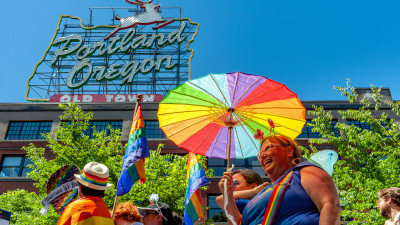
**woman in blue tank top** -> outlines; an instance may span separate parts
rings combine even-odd
[[[283,135],[275,135],[262,138],[262,143],[258,158],[265,172],[271,180],[271,183],[256,195],[253,190],[243,194],[243,196],[253,196],[241,215],[235,204],[228,204],[234,201],[233,192],[233,182],[231,173],[225,172],[219,184],[220,191],[224,194],[224,180],[227,179],[228,205],[227,210],[237,224],[240,222],[245,225],[252,225],[263,224],[264,217],[269,214],[275,214],[271,224],[306,225],[340,225],[340,213],[341,209],[338,195],[333,181],[329,174],[322,169],[310,163],[306,162],[300,163],[300,154],[297,144],[291,139]],[[281,196],[272,194],[275,188],[292,170],[293,176],[287,185],[287,189]],[[270,200],[271,196],[276,202],[279,197],[282,199],[279,207],[271,207],[275,210],[267,210],[267,206]]]

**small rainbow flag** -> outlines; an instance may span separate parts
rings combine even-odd
[[[147,139],[145,135],[145,131],[144,122],[142,114],[141,106],[139,105],[136,112],[133,120],[131,129],[129,137],[121,171],[117,185],[117,196],[123,195],[129,192],[132,186],[136,181],[140,179],[140,183],[143,183],[146,179],[145,170],[144,166],[145,158],[150,156],[148,144]]]
[[[189,153],[188,160],[187,174],[187,178],[186,183],[187,181],[185,204],[184,225],[191,225],[200,218],[203,218],[203,214],[201,201],[199,189],[201,187],[208,186],[209,182],[201,165],[198,161],[196,155],[193,153]]]

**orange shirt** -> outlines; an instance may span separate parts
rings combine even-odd
[[[113,221],[106,205],[102,199],[98,197],[93,197],[89,196],[77,200],[71,203],[66,207],[61,216],[59,220],[58,225],[114,225]]]

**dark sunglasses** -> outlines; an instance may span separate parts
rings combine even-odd
[[[145,214],[145,216],[153,214],[154,215],[159,215],[159,213],[158,212],[149,210],[150,211],[146,211]]]

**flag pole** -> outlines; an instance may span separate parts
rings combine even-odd
[[[134,121],[133,120],[135,117],[137,109],[141,104],[142,99],[142,95],[140,94],[137,95],[137,99],[136,103],[133,117],[132,122],[133,123]],[[118,197],[117,194],[113,205],[112,214],[112,219],[114,219],[115,212],[118,200]]]

